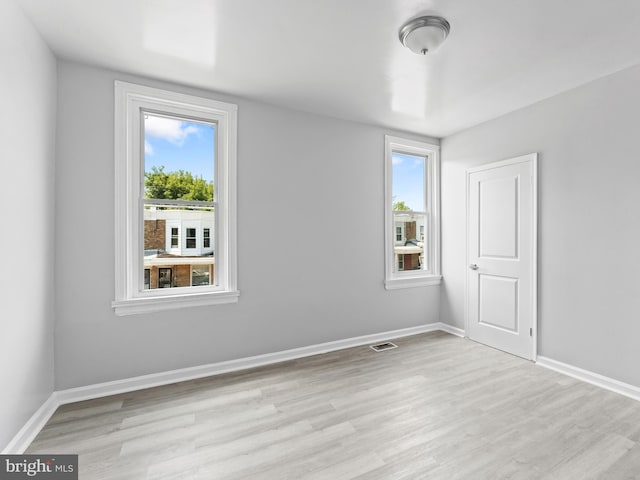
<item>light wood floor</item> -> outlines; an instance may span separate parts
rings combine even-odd
[[[640,479],[640,402],[600,389],[470,341],[437,332],[396,340],[400,348],[380,353],[360,347],[256,369],[61,406],[32,444],[28,453],[79,453],[81,480],[156,479],[324,479],[330,480],[469,479]]]

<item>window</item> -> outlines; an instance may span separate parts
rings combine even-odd
[[[171,227],[171,248],[178,248],[179,244],[179,228],[175,227]]]
[[[403,237],[404,237],[403,233],[403,229],[402,226],[396,226],[395,229],[396,233],[395,234],[395,239],[397,243],[399,243],[403,241]]]
[[[112,305],[118,315],[152,312],[164,309],[235,302],[238,297],[236,274],[236,137],[237,109],[235,105],[117,81],[115,85],[116,145],[115,165],[116,179],[116,297]],[[198,237],[200,231],[203,236],[201,243]],[[154,249],[144,247],[154,244]]]
[[[192,265],[191,276],[191,282],[192,286],[210,285],[210,265]]]
[[[385,136],[385,288],[391,289],[431,285],[440,284],[439,221],[438,191],[439,185],[439,146],[391,136]]]
[[[196,248],[196,229],[194,228],[187,228],[186,231],[186,248],[190,248],[192,249]]]

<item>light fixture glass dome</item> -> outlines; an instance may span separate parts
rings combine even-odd
[[[450,24],[446,19],[436,16],[424,16],[409,21],[400,29],[399,36],[401,43],[415,53],[425,55],[429,52],[433,52],[442,44],[449,34],[450,28]]]

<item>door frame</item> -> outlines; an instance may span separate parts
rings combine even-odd
[[[465,230],[465,261],[464,322],[464,329],[465,337],[469,338],[469,278],[468,274],[469,256],[469,222],[470,200],[469,194],[470,188],[470,176],[474,173],[516,164],[530,162],[532,167],[532,237],[531,280],[532,292],[532,361],[537,362],[538,326],[538,266],[537,262],[538,256],[538,163],[538,152],[481,165],[466,170],[466,181]]]

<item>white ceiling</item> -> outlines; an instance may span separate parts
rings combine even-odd
[[[640,1],[632,0],[336,0],[17,0],[51,47],[59,57],[255,99],[296,109],[442,137],[619,70],[640,63]],[[440,14],[451,23],[451,35],[436,53],[424,57],[413,54],[398,42],[398,30],[405,21],[420,14]]]

